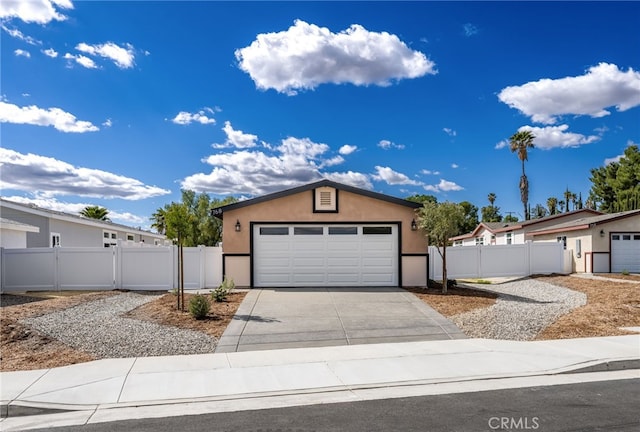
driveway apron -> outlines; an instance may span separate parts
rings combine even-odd
[[[400,288],[319,287],[315,288],[275,288],[253,289],[248,293],[219,342],[215,352],[228,352],[260,350],[395,342],[461,339],[466,337],[458,327],[412,294]]]

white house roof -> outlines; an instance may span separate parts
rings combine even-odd
[[[528,232],[526,236],[532,236],[555,233],[580,230],[587,229],[595,226],[602,225],[630,217],[640,217],[640,209],[610,214],[604,214],[582,218],[567,222],[561,223],[541,229]]]
[[[9,219],[0,217],[0,229],[7,229],[16,231],[29,232],[33,232],[37,233],[40,231],[39,227],[23,223]]]
[[[148,236],[160,239],[166,239],[165,235],[160,234],[121,224],[82,217],[83,216],[43,208],[32,204],[24,204],[10,201],[0,197],[0,209],[4,207],[36,215],[69,222],[106,229],[117,230],[131,232],[142,232]]]

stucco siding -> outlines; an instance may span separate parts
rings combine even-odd
[[[34,226],[39,228],[39,232],[28,232],[26,236],[27,246],[25,247],[49,247],[49,219],[45,217],[20,211],[2,206],[1,211],[2,217],[26,224]]]
[[[303,222],[329,223],[334,222],[356,223],[361,222],[402,222],[402,253],[426,253],[427,245],[426,236],[420,231],[411,231],[411,221],[417,217],[414,209],[340,190],[338,198],[338,213],[313,213],[313,191],[306,191],[299,193],[241,208],[228,211],[224,213],[223,235],[223,248],[225,253],[250,253],[250,222],[282,222],[286,223]],[[235,231],[236,220],[240,222],[242,228],[240,232]]]

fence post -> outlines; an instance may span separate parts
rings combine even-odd
[[[527,264],[527,266],[525,270],[526,271],[526,275],[524,276],[531,276],[533,263],[532,264],[533,254],[534,256],[532,249],[533,242],[529,240],[530,241],[525,241],[525,243],[526,247],[524,252],[525,254],[525,261]]]
[[[206,249],[204,245],[198,245],[199,259],[199,289],[204,289],[206,284]]]
[[[483,272],[482,251],[483,245],[477,245],[476,248],[476,273],[478,278],[482,278],[484,276]]]
[[[55,246],[54,248],[53,246],[53,261],[54,259],[53,268],[54,266],[53,273],[53,287],[55,291],[60,291],[59,272],[59,254],[60,248],[59,246]]]

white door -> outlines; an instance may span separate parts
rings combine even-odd
[[[253,251],[254,267],[254,285],[263,287],[312,286],[398,286],[398,225],[381,224],[375,225],[254,225],[254,247]]]
[[[611,235],[611,273],[619,273],[625,271],[632,273],[640,273],[640,234],[636,233],[616,233]]]

